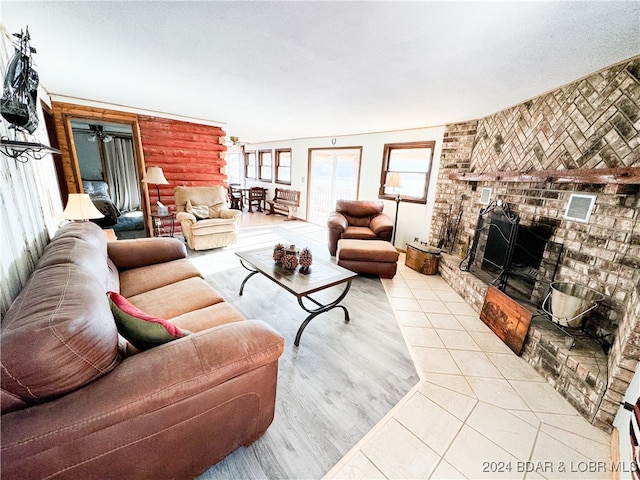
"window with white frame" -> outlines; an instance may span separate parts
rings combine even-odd
[[[258,152],[258,166],[259,180],[263,181],[272,182],[272,150],[262,150]]]
[[[275,182],[280,184],[291,185],[291,149],[277,149],[275,152]]]
[[[253,179],[253,180],[257,179],[257,172],[256,151],[245,151],[245,178],[248,179]]]
[[[379,192],[379,198],[393,200],[400,194],[401,201],[426,204],[427,193],[435,146],[435,141],[423,141],[421,142],[413,142],[389,144],[385,144],[384,148],[381,178]],[[397,178],[400,182],[394,182]]]

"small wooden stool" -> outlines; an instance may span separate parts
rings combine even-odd
[[[382,240],[373,240],[339,239],[336,256],[338,265],[358,273],[379,275],[382,278],[393,278],[397,270],[397,262],[399,255],[397,251],[390,242]]]

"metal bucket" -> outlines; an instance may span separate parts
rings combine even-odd
[[[551,306],[550,311],[553,321],[565,326],[574,327],[580,326],[581,322],[580,318],[589,311],[597,306],[597,303],[604,299],[604,295],[593,289],[580,284],[564,282],[553,282],[549,293]]]

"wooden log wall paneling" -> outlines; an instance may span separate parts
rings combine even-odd
[[[175,211],[175,205],[173,191],[176,186],[205,186],[220,185],[226,183],[226,175],[221,174],[221,168],[226,166],[226,161],[223,157],[227,147],[221,143],[221,138],[225,136],[225,132],[219,127],[185,122],[148,116],[138,115],[138,121],[146,166],[161,166],[169,185],[160,185],[160,192],[163,203],[169,207],[170,211]],[[151,203],[156,202],[155,187],[149,192]]]

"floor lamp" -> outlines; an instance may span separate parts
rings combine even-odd
[[[156,167],[152,166],[148,167],[147,171],[144,177],[141,181],[148,184],[155,184],[156,186],[158,198],[158,207],[160,206],[161,202],[159,185],[162,184],[169,184],[169,183],[164,176],[163,171],[161,167]]]
[[[396,203],[395,217],[393,233],[392,240],[392,245],[395,246],[395,241],[397,226],[398,213],[400,198],[399,190],[401,186],[401,180],[399,172],[393,172],[388,174],[387,181],[384,187],[389,187],[393,188],[396,195],[395,201]]]

